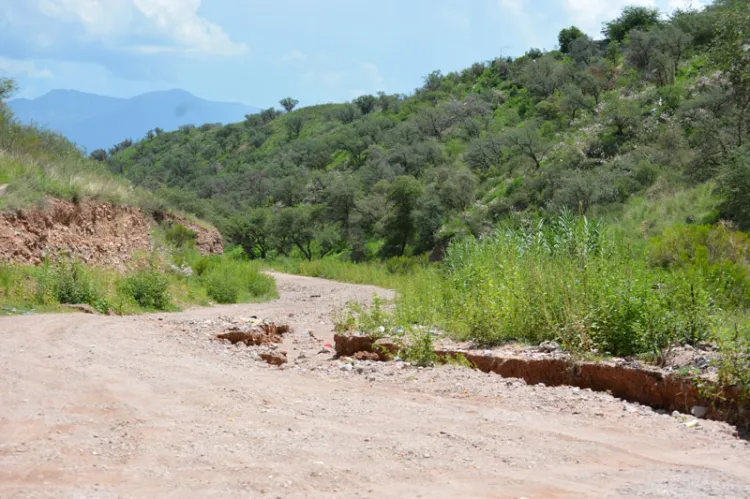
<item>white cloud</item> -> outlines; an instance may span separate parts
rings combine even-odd
[[[182,52],[215,55],[237,55],[247,52],[248,48],[245,44],[233,42],[222,28],[197,14],[202,0],[37,0],[38,10],[45,15],[65,21],[74,21],[82,25],[86,37],[100,39],[105,42],[111,42],[121,37],[130,36],[147,36],[152,39],[154,35],[166,39],[164,44],[156,44],[124,46],[124,49],[142,53]]]
[[[5,75],[13,77],[24,76],[36,79],[52,79],[54,75],[48,68],[39,68],[35,62],[27,60],[18,60],[0,56],[0,75]]]
[[[197,12],[201,4],[201,0],[132,0],[138,10],[155,24],[157,28],[165,34],[174,42],[188,51],[202,53],[218,55],[237,55],[248,51],[247,45],[234,43],[221,27],[199,16]]]
[[[301,61],[307,58],[305,54],[299,50],[295,49],[281,57],[281,61]]]

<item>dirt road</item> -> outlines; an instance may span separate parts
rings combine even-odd
[[[688,428],[677,419],[619,401],[607,395],[572,389],[534,386],[457,367],[418,369],[392,363],[381,367],[364,364],[350,371],[321,351],[315,338],[331,337],[330,311],[348,300],[370,298],[375,288],[276,274],[282,299],[271,303],[201,309],[173,315],[118,318],[72,314],[0,318],[0,498],[66,498],[391,497],[451,498],[456,497],[619,497],[730,498],[750,497],[750,445],[733,437],[729,426],[706,421],[697,428]],[[280,369],[252,359],[251,352],[210,340],[212,320],[218,317],[253,315],[291,323],[296,329],[286,346],[291,362]]]

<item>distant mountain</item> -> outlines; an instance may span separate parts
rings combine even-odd
[[[179,126],[188,124],[199,125],[206,123],[229,123],[243,121],[244,115],[256,113],[260,109],[239,103],[213,102],[202,99],[182,90],[150,92],[128,99],[109,97],[69,90],[54,90],[36,99],[15,99],[8,103],[18,119],[25,123],[32,123],[61,133],[90,152],[99,148],[107,149],[126,139],[140,140],[150,129],[161,128],[167,131],[176,130]]]

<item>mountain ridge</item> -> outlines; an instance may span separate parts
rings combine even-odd
[[[54,89],[35,99],[13,99],[8,104],[16,117],[23,123],[33,123],[61,133],[81,147],[89,151],[109,148],[125,139],[139,140],[151,129],[160,128],[169,131],[178,129],[181,125],[200,125],[206,123],[230,123],[242,120],[246,114],[255,114],[260,109],[242,103],[209,101],[181,89],[146,92],[129,98],[113,97],[67,89]]]

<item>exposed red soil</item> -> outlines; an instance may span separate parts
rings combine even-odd
[[[136,208],[87,200],[80,203],[51,199],[46,201],[44,207],[0,213],[0,261],[36,265],[42,263],[45,258],[53,258],[62,254],[70,255],[94,265],[123,269],[135,253],[152,251],[150,236],[155,221]],[[223,253],[223,245],[220,233],[215,228],[204,228],[178,216],[169,214],[166,218],[181,223],[197,233],[197,248],[205,254]]]

